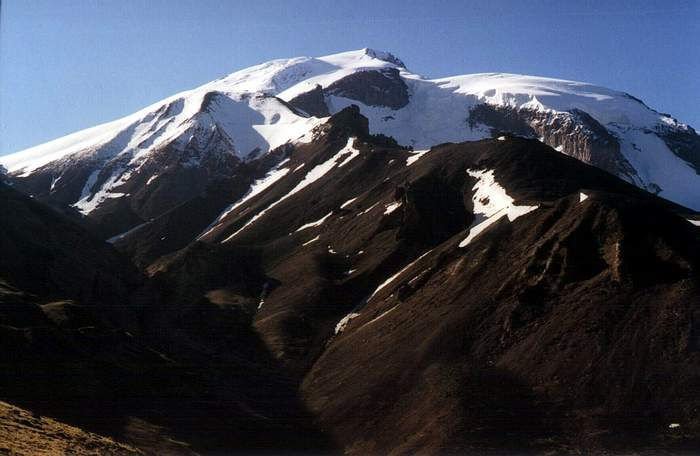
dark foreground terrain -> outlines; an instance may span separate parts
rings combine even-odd
[[[310,143],[283,147],[249,165],[248,181],[262,178],[271,165],[290,172],[210,224],[223,207],[245,195],[245,184],[232,196],[229,186],[211,186],[194,198],[107,244],[88,223],[67,211],[60,213],[0,183],[0,401],[0,450],[28,454],[48,452],[132,454],[249,453],[258,451],[368,454],[505,453],[691,454],[700,449],[700,229],[687,221],[696,215],[535,141],[513,137],[437,146],[420,158],[386,137],[369,135],[366,120],[352,107],[333,116]],[[484,206],[497,205],[498,192],[477,177],[488,171],[513,202],[475,237]],[[533,208],[517,218],[506,215],[512,206]]]

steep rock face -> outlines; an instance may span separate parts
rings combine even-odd
[[[493,137],[505,133],[527,137],[536,138],[559,151],[635,183],[640,181],[636,172],[621,153],[618,139],[610,133],[586,112],[576,109],[565,113],[540,111],[524,108],[519,109],[508,106],[496,106],[480,103],[469,111],[468,123],[473,127],[481,123],[491,128]]]
[[[694,167],[697,173],[700,174],[700,136],[691,126],[685,126],[685,128],[672,128],[665,126],[658,126],[656,133],[675,154]]]
[[[330,96],[338,96],[362,103],[368,106],[385,107],[395,110],[405,107],[409,102],[409,96],[408,87],[401,77],[398,69],[394,68],[384,68],[386,69],[358,71],[342,78],[325,87],[318,85],[312,90],[300,94],[289,100],[290,105],[298,108],[311,115],[318,117],[326,117],[330,114],[326,98]]]
[[[325,94],[323,89],[320,85],[316,85],[314,89],[308,92],[303,93],[289,100],[289,104],[302,111],[310,115],[318,117],[325,117],[330,115],[325,99]]]
[[[362,102],[366,105],[370,106],[387,107],[395,110],[405,107],[409,101],[409,97],[407,85],[399,75],[399,70],[395,68],[389,68],[376,71],[359,71],[334,82],[325,89],[325,94],[339,96]]]

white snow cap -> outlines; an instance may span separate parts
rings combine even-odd
[[[400,143],[421,151],[408,158],[408,165],[418,160],[426,149],[440,143],[482,139],[490,136],[490,129],[482,125],[470,125],[464,120],[472,107],[481,104],[525,108],[550,113],[563,113],[576,109],[584,111],[619,139],[621,153],[637,172],[641,185],[658,185],[661,189],[660,195],[695,209],[700,209],[700,177],[690,165],[674,154],[654,132],[664,128],[685,129],[689,128],[667,115],[657,112],[625,93],[581,82],[533,76],[498,73],[483,73],[431,79],[409,72],[402,61],[388,52],[366,48],[320,57],[300,57],[273,60],[238,71],[197,88],[176,94],[123,118],[91,128],[12,154],[0,157],[0,164],[16,175],[27,175],[39,168],[61,159],[88,160],[96,157],[104,161],[118,156],[132,167],[138,167],[156,150],[170,144],[185,143],[215,129],[231,140],[234,155],[246,160],[252,151],[263,153],[288,142],[308,141],[312,130],[324,121],[291,108],[287,101],[320,85],[324,88],[349,75],[363,71],[392,69],[399,73],[409,95],[409,103],[398,109],[381,106],[367,106],[360,101],[335,94],[326,96],[329,112],[335,113],[352,104],[357,104],[369,121],[370,132],[392,136]],[[112,198],[119,191],[109,191],[112,187],[93,190],[92,195],[103,189],[104,198]],[[121,175],[114,175],[111,183],[122,182]]]

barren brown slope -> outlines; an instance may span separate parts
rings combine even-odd
[[[577,197],[564,198],[510,223],[504,219],[462,250],[457,245],[465,234],[456,235],[409,268],[375,295],[340,335],[333,338],[306,378],[302,389],[312,409],[347,449],[359,454],[392,452],[489,450],[544,451],[559,448],[618,451],[697,449],[698,421],[694,411],[699,404],[700,359],[697,349],[697,308],[700,298],[698,230],[680,218],[674,218],[634,199],[600,192],[580,204]]]
[[[350,452],[535,451],[576,448],[601,451],[697,449],[697,429],[694,416],[698,361],[694,346],[698,295],[698,230],[678,215],[687,210],[639,190],[602,171],[561,155],[535,140],[512,138],[439,146],[410,166],[405,166],[412,153],[370,137],[359,114],[351,109],[329,123],[330,128],[313,143],[292,148],[289,169],[301,168],[230,213],[223,224],[206,240],[152,266],[162,277],[184,277],[194,263],[202,280],[193,282],[186,292],[209,300],[249,282],[227,272],[232,264],[256,273],[257,283],[247,292],[258,297],[253,324],[272,353],[302,383],[302,392],[322,428],[330,431],[338,443]],[[491,170],[517,204],[539,205],[539,209],[510,223],[502,219],[464,249],[457,246],[474,220],[472,201],[474,180],[466,170]],[[327,162],[347,143],[348,136],[357,138],[353,143],[359,154],[342,167],[335,165],[321,179],[278,203],[316,165]],[[350,312],[359,313],[340,335],[334,335],[336,325]],[[425,253],[423,257],[369,299],[375,289]],[[330,215],[321,223],[296,231],[301,227]],[[239,259],[254,258],[252,265]]]

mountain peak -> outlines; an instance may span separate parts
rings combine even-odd
[[[174,95],[129,116],[0,158],[12,178],[29,178],[33,174],[49,177],[31,177],[44,186],[31,192],[53,191],[49,184],[63,174],[63,170],[83,163],[98,175],[101,168],[107,166],[103,178],[114,177],[113,181],[98,180],[99,185],[119,186],[133,174],[122,167],[141,169],[164,150],[181,152],[179,145],[188,144],[193,131],[206,141],[213,126],[232,140],[220,143],[234,148],[231,152],[244,161],[305,137],[326,118],[355,103],[369,121],[369,132],[392,137],[400,144],[422,150],[441,143],[477,140],[504,133],[538,138],[557,150],[614,173],[635,184],[688,207],[700,208],[697,189],[700,166],[697,145],[700,140],[695,131],[657,112],[624,93],[581,82],[533,76],[499,73],[466,74],[430,80],[410,73],[400,59],[388,52],[367,47],[324,56],[277,59],[246,68],[194,89]],[[76,178],[69,200],[93,193],[89,173]],[[66,177],[53,187],[54,193],[69,182]]]
[[[370,48],[364,48],[363,50],[365,54],[369,56],[386,62],[391,63],[403,68],[406,68],[404,62],[389,52],[377,50]]]

